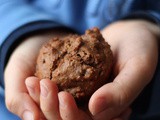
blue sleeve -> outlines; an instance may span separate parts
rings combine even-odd
[[[0,0],[0,17],[1,15],[0,24],[0,86],[1,84],[3,88],[4,87],[3,74],[5,65],[9,57],[9,55],[13,50],[14,47],[17,42],[18,44],[18,38],[19,38],[24,35],[38,30],[47,29],[60,26],[60,25],[54,22],[50,16],[42,11],[41,11],[32,5],[29,1],[30,0]]]
[[[160,0],[147,0],[145,1],[141,1],[140,7],[138,8],[139,7],[135,7],[135,9],[137,9],[138,10],[133,10],[133,12],[132,12],[123,18],[127,19],[131,19],[129,18],[135,19],[140,18],[148,20],[155,23],[160,26]],[[136,6],[136,2],[132,5],[134,9],[134,5],[135,6]]]
[[[160,26],[160,12],[158,13],[159,12],[148,10],[150,11],[137,11],[130,14],[124,17],[124,19],[139,19],[140,18],[141,19],[145,19],[154,23]]]

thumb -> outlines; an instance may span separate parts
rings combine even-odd
[[[152,73],[146,68],[148,68],[148,64],[146,64],[146,66],[142,64],[138,64],[138,62],[139,61],[131,60],[124,66],[114,80],[114,81],[103,86],[94,93],[91,98],[89,102],[89,107],[90,111],[95,118],[95,119],[99,120],[103,120],[103,118],[106,118],[107,120],[117,116],[121,114],[121,113],[125,108],[129,106],[142,90],[150,80],[152,76]]]

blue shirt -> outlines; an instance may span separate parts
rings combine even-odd
[[[7,110],[4,104],[4,74],[3,76],[5,66],[8,60],[10,55],[18,42],[19,42],[19,38],[26,34],[39,30],[47,29],[62,26],[70,28],[78,32],[79,33],[83,33],[87,29],[92,27],[97,26],[102,29],[109,24],[116,21],[123,19],[136,19],[140,18],[148,20],[154,22],[158,25],[160,22],[160,0],[0,0],[0,59],[0,120],[18,120],[18,118],[13,115],[9,112]]]

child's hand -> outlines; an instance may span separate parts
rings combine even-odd
[[[160,31],[159,27],[149,22],[141,20],[134,20],[130,21],[117,22],[111,25],[103,30],[102,33],[105,38],[109,43],[113,52],[115,63],[113,71],[113,82],[105,85],[95,92],[92,96],[89,102],[89,108],[91,112],[96,120],[109,120],[115,116],[119,115],[122,111],[128,107],[139,94],[142,90],[151,80],[153,75],[156,68],[158,56],[158,35],[160,35]]]
[[[10,58],[5,70],[5,89],[6,105],[8,109],[12,112],[16,114],[21,118],[26,120],[27,118],[26,119],[27,115],[29,120],[32,120],[33,116],[34,118],[34,120],[39,120],[39,119],[41,112],[38,105],[36,104],[35,103],[28,93],[25,83],[25,79],[30,76],[33,76],[35,71],[36,58],[38,54],[39,50],[41,46],[45,41],[50,39],[54,36],[60,36],[62,37],[67,34],[61,30],[57,29],[53,30],[51,30],[51,32],[48,31],[31,36],[27,38],[15,49]]]

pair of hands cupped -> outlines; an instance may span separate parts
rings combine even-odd
[[[111,46],[113,52],[115,63],[113,69],[113,82],[106,84],[97,90],[91,97],[88,104],[88,111],[84,111],[78,108],[73,98],[69,93],[65,92],[59,92],[56,84],[46,79],[40,80],[35,77],[30,77],[34,75],[36,60],[37,55],[40,48],[43,43],[48,40],[54,36],[64,36],[68,34],[65,32],[58,33],[60,32],[56,30],[52,31],[34,35],[27,38],[14,50],[6,67],[5,74],[5,87],[6,105],[9,110],[17,115],[24,120],[76,120],[125,120],[129,119],[129,116],[131,112],[130,105],[143,89],[151,80],[155,70],[157,63],[158,56],[157,27],[153,24],[146,21],[140,20],[131,21],[122,21],[112,24],[101,31],[103,35],[106,40]]]

